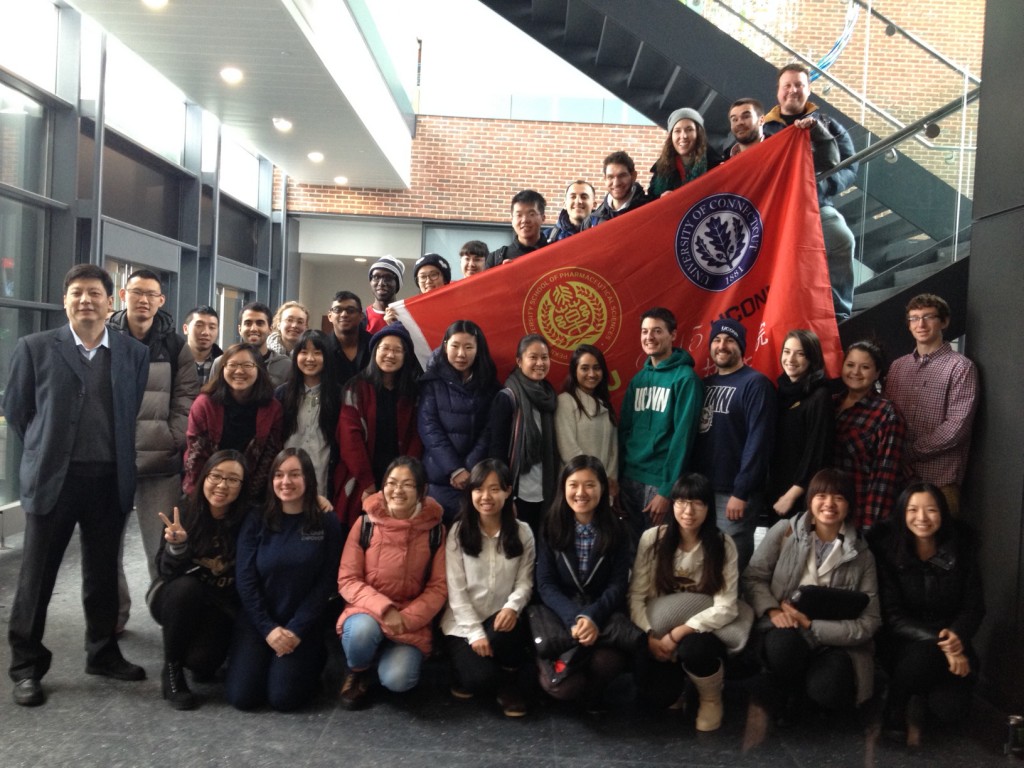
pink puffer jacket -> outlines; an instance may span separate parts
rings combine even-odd
[[[346,618],[361,612],[373,616],[389,639],[416,647],[426,655],[431,651],[431,622],[444,606],[447,596],[443,527],[440,544],[431,561],[429,533],[442,519],[442,508],[434,499],[425,496],[419,512],[407,520],[396,520],[387,513],[382,493],[378,492],[365,500],[363,509],[374,524],[370,543],[365,552],[360,542],[361,524],[358,519],[350,529],[341,560],[338,579],[339,591],[347,604],[336,626],[339,636]],[[396,636],[382,623],[381,618],[391,606],[401,611],[406,631]]]

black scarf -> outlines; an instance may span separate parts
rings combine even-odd
[[[528,378],[517,368],[511,374],[505,384],[515,397],[516,410],[510,454],[513,476],[517,478],[520,474],[539,462],[543,465],[543,488],[545,501],[553,500],[556,466],[554,428],[554,414],[557,402],[557,394],[546,380],[538,382]],[[540,414],[540,428],[535,417],[536,412]]]

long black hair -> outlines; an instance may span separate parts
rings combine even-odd
[[[441,353],[438,360],[440,364],[450,366],[447,356],[447,345],[452,336],[458,333],[468,334],[473,337],[477,345],[476,355],[470,370],[471,376],[478,384],[482,391],[497,389],[497,370],[489,351],[488,345],[482,329],[473,321],[464,319],[455,321],[446,329],[441,346]]]
[[[271,465],[268,478],[267,497],[264,514],[264,523],[271,531],[279,531],[284,514],[281,502],[276,496],[273,489],[274,476],[287,459],[294,457],[298,459],[303,474],[304,484],[301,516],[303,520],[303,532],[309,532],[322,529],[324,513],[319,508],[316,476],[313,464],[307,452],[303,448],[288,447],[279,452]]]
[[[602,378],[594,390],[593,397],[607,409],[610,421],[613,425],[617,425],[617,417],[611,402],[608,381],[609,370],[603,354],[598,347],[588,344],[581,344],[575,350],[570,360],[568,373],[563,386],[563,392],[570,394],[576,403],[580,412],[590,418],[597,417],[597,413],[589,414],[579,396],[578,368],[582,357],[587,354],[594,356],[603,373]]]
[[[700,578],[696,583],[689,579],[675,576],[674,559],[682,540],[682,532],[674,518],[663,526],[652,554],[655,559],[655,583],[658,594],[667,594],[685,589],[713,596],[725,586],[724,566],[725,558],[724,539],[717,526],[714,490],[708,478],[698,473],[685,473],[678,478],[671,489],[670,498],[673,504],[678,500],[693,500],[701,502],[707,507],[705,518],[698,531],[698,536],[703,552],[703,570]]]
[[[259,348],[251,343],[235,343],[227,348],[219,359],[219,366],[216,372],[202,389],[214,402],[223,405],[228,397],[233,397],[231,388],[227,384],[225,376],[227,364],[233,356],[242,352],[248,353],[252,362],[256,364],[257,377],[252,387],[251,395],[247,402],[265,406],[273,398],[274,390],[273,384],[262,358]]]
[[[549,546],[556,551],[568,551],[574,546],[576,519],[565,495],[565,486],[568,479],[574,473],[588,469],[597,476],[601,489],[600,499],[594,513],[593,524],[597,531],[595,550],[596,556],[603,556],[614,548],[623,532],[617,516],[613,513],[610,503],[608,479],[606,471],[602,463],[598,458],[587,455],[579,455],[568,461],[559,476],[556,497],[542,524],[543,535]]]
[[[298,353],[310,344],[322,354],[324,363],[320,376],[320,404],[318,425],[325,439],[329,444],[334,441],[340,409],[340,385],[337,381],[331,350],[327,347],[327,336],[319,330],[312,329],[306,331],[301,335],[291,353],[291,376],[285,385],[282,399],[283,413],[283,439],[287,440],[298,429],[298,415],[305,396],[304,375],[298,366]]]
[[[219,548],[227,560],[233,560],[238,531],[246,513],[249,477],[245,457],[239,451],[227,449],[215,452],[204,464],[181,518],[181,523],[187,534],[191,552],[200,557],[217,549],[214,540],[219,539]],[[230,461],[237,462],[243,469],[243,480],[237,498],[230,504],[223,518],[214,518],[205,494],[205,484],[208,476],[218,465]]]
[[[485,459],[474,466],[464,491],[457,520],[459,524],[457,536],[461,548],[466,555],[478,557],[482,549],[482,535],[480,527],[480,515],[472,501],[472,492],[481,488],[491,474],[495,474],[502,489],[509,493],[501,510],[499,544],[499,549],[508,560],[523,555],[523,545],[519,537],[519,530],[513,498],[511,472],[505,463],[495,459]]]

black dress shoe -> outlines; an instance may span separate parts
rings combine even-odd
[[[91,664],[87,664],[85,671],[89,674],[103,676],[124,681],[144,681],[146,677],[145,669],[140,666],[133,664],[122,657],[108,662]]]
[[[12,693],[14,702],[19,705],[29,707],[42,705],[45,701],[45,696],[40,681],[33,678],[26,678],[16,682]]]

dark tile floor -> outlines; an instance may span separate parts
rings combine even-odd
[[[680,712],[644,713],[631,707],[631,681],[624,676],[613,688],[625,702],[599,720],[538,696],[527,718],[506,720],[490,701],[455,701],[448,693],[442,663],[428,663],[420,689],[404,696],[377,694],[369,710],[350,713],[334,706],[339,669],[331,665],[325,690],[307,710],[293,714],[237,712],[225,704],[216,685],[194,686],[203,703],[195,712],[175,712],[162,701],[157,677],[161,658],[160,634],[143,603],[146,575],[134,521],[128,533],[127,556],[135,606],[122,646],[127,658],[145,666],[151,678],[141,683],[121,683],[84,675],[78,543],[69,548],[51,605],[46,640],[56,659],[44,681],[48,704],[35,710],[15,706],[6,685],[0,683],[0,766],[104,766],[288,766],[384,766],[397,767],[528,766],[532,768],[599,766],[754,766],[758,768],[886,766],[953,767],[1018,764],[1002,755],[1003,716],[979,702],[970,721],[955,731],[929,733],[925,747],[913,753],[870,736],[858,716],[826,720],[810,714],[806,722],[783,732],[769,730],[759,745],[743,749],[747,730],[746,691],[742,682],[727,685],[726,719],[721,731],[696,735],[690,718]],[[20,561],[19,537],[8,537],[8,550],[0,551],[0,624],[5,631]],[[0,643],[0,665],[6,673],[10,650]]]

